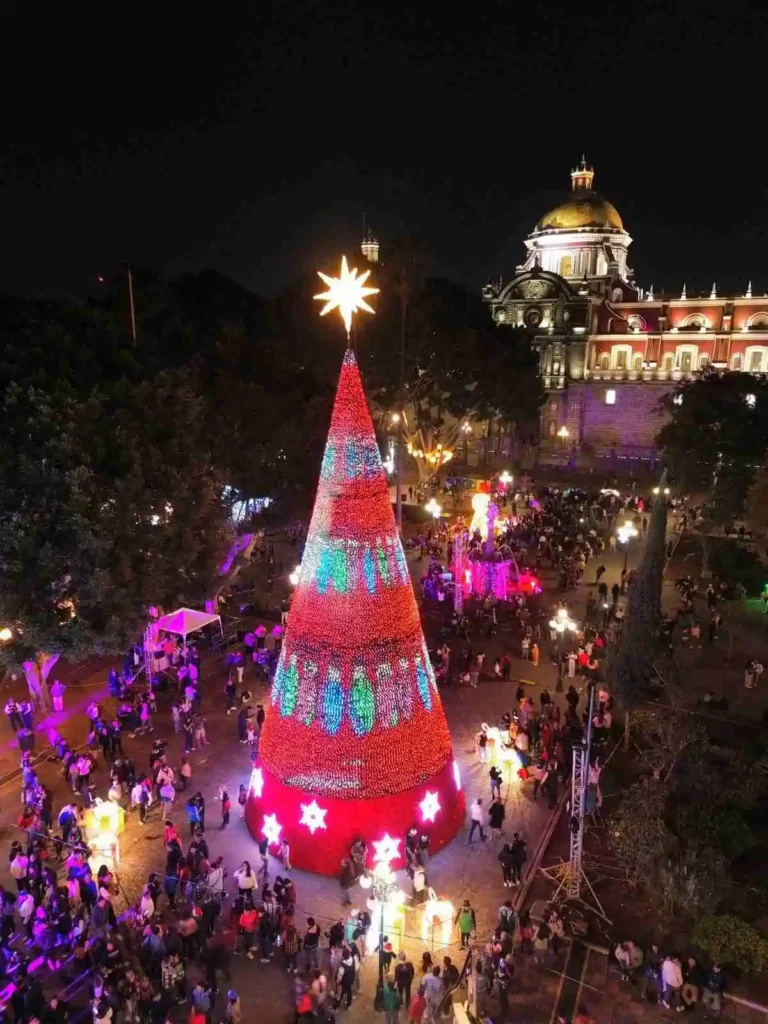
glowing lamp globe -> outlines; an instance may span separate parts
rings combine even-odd
[[[423,633],[408,569],[392,511],[389,490],[355,356],[349,349],[344,358],[312,518],[272,687],[270,702],[246,805],[246,820],[253,837],[289,841],[293,865],[334,877],[358,838],[368,844],[368,868],[377,860],[396,869],[404,864],[402,838],[415,823],[427,832],[433,853],[452,840],[464,822],[464,797],[454,767],[451,740]]]

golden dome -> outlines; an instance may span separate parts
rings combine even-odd
[[[557,229],[564,230],[573,230],[581,228],[609,228],[623,230],[623,224],[618,212],[612,204],[594,192],[583,189],[575,189],[564,202],[544,215],[535,227],[537,231]]]

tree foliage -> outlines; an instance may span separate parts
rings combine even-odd
[[[405,409],[406,440],[414,451],[434,452],[438,445],[455,450],[464,421],[499,421],[505,428],[535,424],[544,397],[535,356],[524,332],[496,326],[481,298],[455,282],[429,275],[427,261],[412,245],[395,246],[375,275],[380,289],[376,316],[362,324],[361,360],[370,397],[382,413]],[[404,401],[400,402],[400,370],[403,318],[405,314]],[[422,476],[434,470],[423,457],[417,459]]]
[[[628,609],[620,638],[609,650],[606,661],[606,679],[625,709],[630,710],[646,699],[653,671],[653,658],[658,645],[658,632],[661,619],[661,594],[665,555],[667,510],[665,500],[661,496],[654,503],[643,549],[643,555],[634,580],[629,590]],[[664,474],[660,488],[662,492],[667,478]]]
[[[664,788],[646,777],[631,786],[624,795],[618,809],[611,817],[611,843],[614,851],[626,873],[629,884],[634,888],[644,885],[652,885],[658,866],[674,845],[674,837],[665,824],[664,817],[666,794]]]
[[[210,271],[168,283],[148,270],[133,269],[138,341],[131,336],[125,275],[117,274],[97,300],[86,306],[50,301],[0,299],[0,574],[0,625],[13,629],[13,641],[1,647],[0,658],[13,664],[43,652],[73,657],[118,650],[144,622],[148,605],[197,604],[215,590],[218,565],[228,540],[228,511],[221,494],[277,498],[283,515],[310,507],[346,338],[337,319],[318,317],[316,277],[306,274],[269,303]],[[435,279],[394,251],[385,266],[377,268],[377,316],[360,319],[355,338],[368,383],[380,402],[389,403],[397,380],[401,299],[406,288],[408,322],[407,379],[411,404],[440,431],[449,418],[473,414],[514,420],[537,412],[541,394],[530,349],[508,332],[502,337],[479,298],[449,281]]]
[[[752,531],[757,535],[764,538],[768,536],[768,471],[763,468],[758,470],[747,492],[745,507],[746,518]]]
[[[665,707],[634,711],[632,719],[632,731],[637,757],[641,764],[650,770],[655,778],[666,781],[674,770],[683,751],[687,750],[696,750],[700,747],[705,735],[703,728],[689,716]]]
[[[700,848],[708,846],[728,860],[733,860],[755,846],[756,838],[740,809],[729,802],[714,806],[695,802],[681,807],[677,816],[675,826],[677,832],[692,844],[696,844]]]
[[[683,488],[707,494],[707,513],[713,523],[722,524],[741,512],[749,488],[768,448],[768,380],[740,372],[726,372],[710,369],[680,384],[673,394],[666,396],[662,403],[670,419],[661,429],[657,438],[666,466]]]
[[[222,482],[210,464],[202,439],[201,405],[180,376],[160,375],[154,383],[144,382],[125,391],[123,398],[94,391],[83,401],[8,387],[2,404],[5,429],[0,440],[0,620],[13,631],[13,640],[0,648],[0,657],[7,664],[17,664],[46,651],[75,657],[118,651],[138,632],[151,604],[170,609],[182,602],[198,603],[210,596],[228,538],[227,509],[221,498]]]
[[[634,713],[638,758],[652,773],[628,788],[611,820],[611,843],[631,885],[652,896],[662,920],[695,917],[728,905],[733,895],[731,863],[758,844],[758,837],[751,828],[750,817],[760,820],[766,796],[766,781],[750,767],[752,760],[744,752],[709,743],[703,731],[673,708]]]
[[[732,966],[744,974],[753,975],[763,974],[768,968],[768,938],[739,918],[729,914],[708,914],[701,917],[697,922],[693,937],[696,944],[702,948],[712,960],[724,965]]]
[[[0,310],[0,338],[6,342],[0,367],[0,404],[4,426],[0,438],[0,623],[12,630],[12,640],[0,646],[0,660],[13,666],[46,653],[77,657],[120,650],[137,633],[152,603],[167,608],[183,601],[196,604],[212,593],[218,565],[228,540],[228,510],[222,499],[223,480],[214,465],[206,436],[204,402],[194,389],[188,369],[163,370],[148,338],[145,350],[137,350],[106,309],[21,301],[5,303]]]

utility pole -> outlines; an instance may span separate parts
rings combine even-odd
[[[398,532],[402,537],[402,495],[403,429],[405,397],[405,354],[408,300],[408,279],[404,266],[401,270],[401,307],[399,377],[398,396],[397,445],[396,482],[396,516]]]
[[[129,299],[132,338],[135,346],[137,340],[136,321],[133,286],[131,265],[127,265],[127,272]]]

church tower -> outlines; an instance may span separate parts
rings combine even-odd
[[[558,205],[544,214],[524,243],[529,256],[517,270],[529,270],[536,266],[559,275],[577,288],[586,279],[590,291],[605,294],[613,280],[631,285],[632,273],[627,263],[628,249],[632,241],[616,208],[594,190],[595,171],[583,155],[581,160],[570,172],[571,190]]]
[[[587,162],[583,154],[581,160],[577,167],[573,168],[571,172],[572,191],[581,190],[591,191],[594,179],[594,170]]]
[[[364,228],[364,234],[361,246],[361,251],[366,260],[371,263],[379,263],[379,241],[373,234],[369,226]]]

